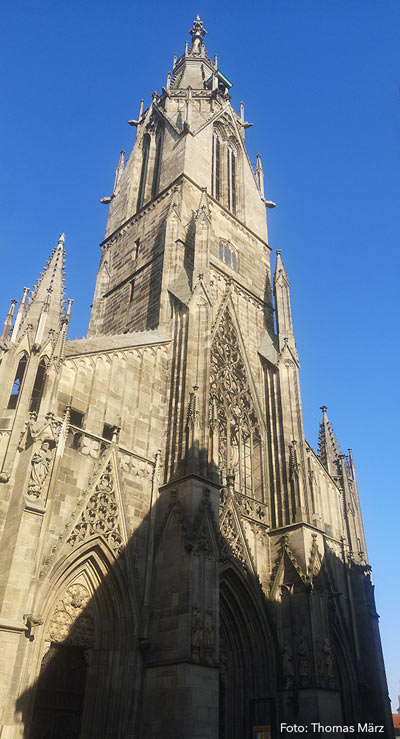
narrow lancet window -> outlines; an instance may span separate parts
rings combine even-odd
[[[150,138],[149,134],[145,134],[143,138],[142,153],[142,166],[141,171],[137,205],[137,211],[143,206],[144,201],[146,184],[148,167],[149,156],[150,142]]]
[[[236,155],[233,148],[230,144],[227,149],[227,187],[228,203],[228,207],[235,215],[236,211]]]
[[[212,156],[212,181],[211,194],[215,199],[220,200],[220,152],[221,148],[220,139],[217,133],[215,132],[213,133]]]
[[[15,377],[10,396],[8,404],[8,409],[15,409],[17,405],[18,400],[20,393],[21,387],[27,364],[27,357],[25,354],[20,360],[18,366]]]
[[[39,364],[32,392],[30,404],[29,411],[38,413],[40,406],[43,394],[45,383],[47,364],[46,359],[42,359]]]
[[[163,130],[161,129],[157,131],[156,140],[156,147],[154,168],[152,184],[152,198],[156,197],[159,191],[160,179],[161,159],[163,140]]]

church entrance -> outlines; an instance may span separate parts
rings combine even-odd
[[[271,696],[273,689],[272,678],[274,671],[271,662],[271,641],[264,613],[259,610],[257,599],[250,596],[244,579],[232,570],[227,570],[222,576],[220,588],[220,665],[219,716],[219,739],[270,739],[274,736],[273,727],[275,701]]]
[[[51,646],[42,661],[38,682],[30,734],[30,739],[79,739],[87,669],[87,662],[83,647],[58,644]]]

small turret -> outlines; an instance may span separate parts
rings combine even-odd
[[[17,300],[12,298],[10,307],[7,313],[6,318],[4,324],[3,331],[1,335],[1,340],[8,340],[12,324],[15,308]]]
[[[322,420],[320,424],[318,444],[318,453],[321,461],[324,466],[331,475],[337,475],[338,472],[337,465],[340,455],[340,449],[331,424],[327,416],[327,406],[321,406],[322,414]]]

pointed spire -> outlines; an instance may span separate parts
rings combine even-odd
[[[18,310],[11,337],[11,342],[15,342],[19,329],[21,322],[25,312],[26,306],[26,302],[29,291],[29,287],[24,287],[23,294]]]
[[[279,347],[281,351],[285,344],[290,344],[292,351],[295,350],[295,345],[291,313],[290,296],[290,285],[286,270],[281,255],[281,251],[277,249],[276,265],[274,277],[274,290],[277,332],[279,340]]]
[[[322,414],[322,420],[320,424],[318,444],[318,454],[323,465],[331,475],[337,475],[337,466],[336,464],[340,456],[340,449],[333,430],[332,425],[328,419],[327,414],[327,406],[321,406]]]
[[[58,332],[60,329],[64,298],[64,283],[65,253],[64,248],[65,234],[61,233],[59,238],[57,246],[53,249],[37,283],[34,287],[32,298],[27,308],[21,312],[21,305],[26,302],[27,288],[24,292],[24,297],[17,315],[12,338],[14,342],[21,329],[31,323],[36,333],[35,343],[41,343],[43,339],[51,329]]]
[[[11,304],[6,316],[4,324],[3,331],[1,335],[1,340],[8,340],[11,329],[15,308],[17,301],[16,299],[12,299]]]
[[[125,151],[121,149],[120,154],[120,155],[117,166],[116,171],[113,189],[113,196],[117,195],[118,188],[122,174],[124,170],[125,163],[124,162],[124,157]]]

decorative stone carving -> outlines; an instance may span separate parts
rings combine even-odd
[[[94,535],[100,535],[104,537],[109,545],[116,555],[120,554],[123,549],[123,543],[118,514],[118,508],[115,495],[112,467],[109,461],[105,471],[101,476],[96,486],[95,492],[91,495],[88,502],[81,515],[79,521],[74,528],[67,541],[72,547],[78,543]]]
[[[80,646],[88,648],[93,647],[94,635],[94,622],[92,608],[90,604],[90,594],[87,588],[81,583],[77,583],[68,587],[63,596],[57,603],[49,624],[48,633],[49,640],[56,643],[67,643],[76,646]]]
[[[49,441],[45,440],[38,451],[33,454],[31,461],[31,469],[27,492],[29,497],[39,498],[42,492],[44,483],[48,475],[52,458],[52,452]]]

